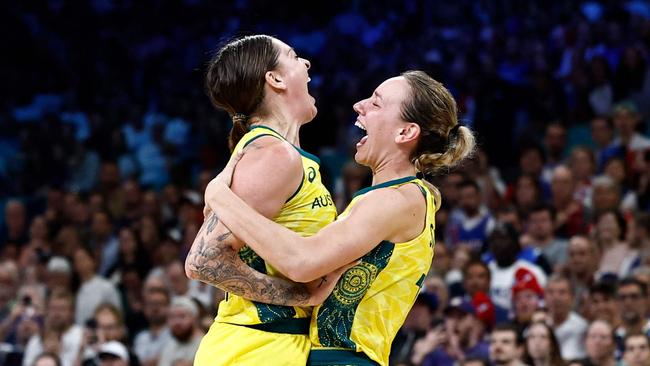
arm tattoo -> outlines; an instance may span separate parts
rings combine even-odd
[[[282,278],[269,276],[255,270],[244,263],[240,258],[237,251],[233,249],[228,241],[234,239],[231,232],[224,227],[225,232],[213,232],[219,221],[217,215],[213,212],[205,221],[199,232],[186,261],[188,266],[198,280],[247,299],[255,301],[278,305],[293,306],[303,306],[308,304],[310,295],[305,285],[291,282]]]

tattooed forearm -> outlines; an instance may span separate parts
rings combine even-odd
[[[232,248],[230,240],[235,240],[230,231],[222,225],[219,230],[214,231],[219,221],[216,213],[212,213],[205,221],[196,238],[186,260],[187,272],[191,277],[239,296],[255,301],[278,305],[307,305],[311,299],[306,286],[288,281],[281,278],[268,276],[257,271],[245,264],[239,256],[237,251]]]

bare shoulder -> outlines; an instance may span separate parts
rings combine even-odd
[[[397,212],[408,211],[423,207],[423,203],[425,203],[422,192],[418,186],[414,184],[405,184],[398,187],[388,187],[377,189],[367,193],[363,200],[369,202],[380,205],[384,205],[385,207]]]
[[[414,184],[406,184],[396,188],[392,187],[381,188],[367,193],[352,210],[358,207],[369,216],[373,216],[378,220],[374,224],[384,225],[389,229],[390,237],[386,239],[397,242],[407,241],[419,234],[422,229],[426,210],[426,202],[420,188]]]
[[[302,164],[299,152],[289,143],[272,136],[262,136],[246,146],[244,154],[239,165],[245,167],[253,167],[254,171],[266,171],[277,174],[294,174],[298,172],[302,169]]]

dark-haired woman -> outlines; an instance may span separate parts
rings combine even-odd
[[[291,47],[275,38],[257,34],[233,41],[221,48],[209,64],[206,77],[206,88],[213,105],[231,115],[234,124],[229,137],[229,145],[234,155],[247,146],[250,151],[239,163],[232,185],[233,191],[262,216],[269,218],[300,236],[310,236],[335,219],[336,211],[330,194],[321,182],[318,158],[300,149],[299,128],[313,119],[317,112],[314,99],[308,92],[310,62],[297,55]],[[194,242],[186,260],[185,267],[188,276],[228,291],[225,300],[220,303],[215,321],[203,339],[195,358],[195,365],[305,365],[310,347],[308,335],[311,305],[316,303],[304,284],[296,284],[279,277],[279,273],[220,223],[216,215],[207,217]]]
[[[358,114],[356,125],[368,133],[357,144],[356,161],[371,168],[373,175],[373,185],[356,193],[349,205],[336,221],[310,237],[302,237],[258,214],[228,189],[233,161],[206,189],[206,203],[234,233],[244,240],[261,256],[294,281],[308,282],[360,258],[359,262],[345,272],[327,299],[313,310],[310,333],[313,346],[308,365],[387,365],[391,342],[413,304],[430,266],[433,255],[435,213],[440,204],[439,192],[423,180],[415,177],[417,172],[428,174],[455,165],[473,150],[474,138],[469,129],[458,124],[456,103],[446,88],[423,72],[412,71],[387,80],[374,90],[372,96],[355,104],[354,109]]]

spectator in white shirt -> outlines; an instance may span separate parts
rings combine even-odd
[[[81,246],[74,253],[74,267],[80,279],[81,285],[77,293],[75,320],[77,324],[82,325],[88,320],[92,318],[97,306],[103,303],[110,303],[122,310],[119,292],[112,283],[96,274],[96,263],[92,254],[88,248]]]
[[[48,301],[44,328],[42,334],[37,334],[31,337],[26,346],[23,358],[23,366],[32,366],[38,356],[44,352],[49,352],[59,355],[62,366],[73,366],[75,362],[82,343],[83,329],[79,326],[74,324],[74,299],[70,293],[62,291],[56,291],[50,297]]]
[[[583,346],[583,341],[587,326],[587,322],[579,315],[571,310],[574,302],[571,284],[569,278],[559,275],[553,275],[549,280],[548,284],[545,290],[545,298],[549,311],[550,317],[555,334],[561,347],[561,353],[564,360],[581,358],[585,356],[585,352]]]

